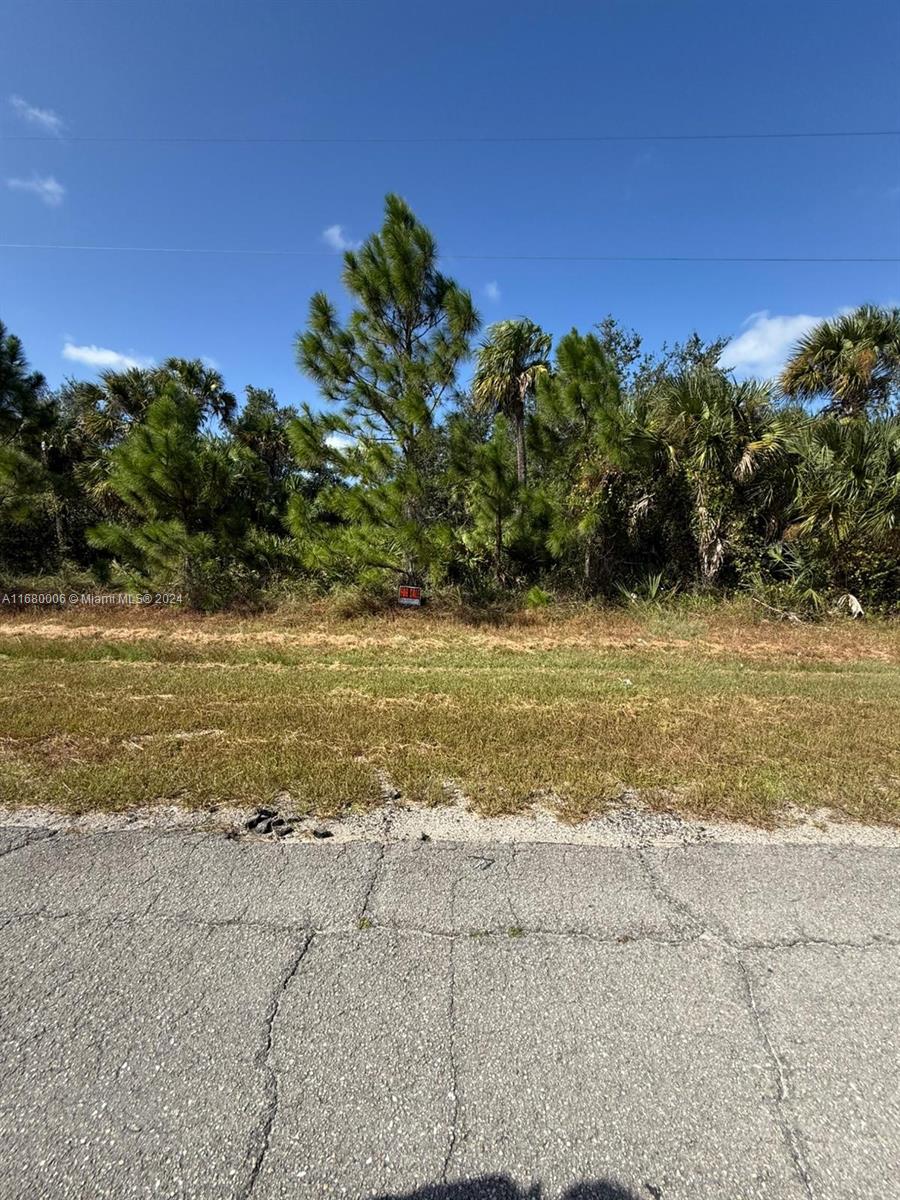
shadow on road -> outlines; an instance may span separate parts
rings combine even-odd
[[[506,1175],[490,1175],[450,1184],[434,1184],[426,1185],[412,1193],[394,1193],[378,1195],[371,1200],[544,1200],[541,1184],[526,1188],[520,1188]],[[661,1200],[661,1192],[651,1184],[640,1195],[610,1181],[596,1180],[576,1183],[566,1190],[560,1200]]]

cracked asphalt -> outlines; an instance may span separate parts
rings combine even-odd
[[[707,845],[636,850],[543,844],[327,843],[290,845],[168,832],[56,833],[0,826],[0,1198],[190,1197],[204,1200],[333,1197],[432,1200],[841,1200],[893,1198],[900,1175],[900,909],[897,850],[852,847]]]

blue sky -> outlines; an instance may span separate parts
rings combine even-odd
[[[740,5],[734,0],[457,1],[443,5],[399,0],[0,0],[0,131],[7,140],[0,142],[0,242],[301,251],[299,256],[0,250],[0,318],[24,339],[30,359],[52,381],[94,374],[97,362],[202,355],[220,366],[230,387],[272,386],[285,404],[316,397],[294,366],[292,342],[315,289],[341,300],[339,236],[358,241],[379,224],[384,192],[400,192],[433,230],[447,255],[900,256],[900,138],[721,141],[304,144],[152,142],[151,138],[433,138],[750,133],[900,128],[900,6],[886,1],[783,0]],[[899,264],[623,263],[509,260],[449,260],[445,267],[472,291],[485,322],[525,313],[555,333],[589,327],[608,312],[640,330],[650,347],[691,333],[734,336],[730,359],[741,372],[773,370],[791,339],[813,319],[861,301],[900,302]],[[66,136],[123,138],[120,142],[67,141]]]

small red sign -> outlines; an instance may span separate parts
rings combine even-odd
[[[400,585],[398,593],[398,597],[400,605],[407,606],[420,606],[422,601],[422,590],[420,586]]]

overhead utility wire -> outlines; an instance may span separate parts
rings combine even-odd
[[[624,255],[565,255],[471,254],[442,253],[439,257],[444,260],[457,261],[587,262],[634,263],[796,263],[848,264],[855,263],[900,263],[900,256],[762,256]],[[182,254],[248,256],[334,258],[336,252],[323,250],[205,247],[185,247],[20,243],[0,243],[0,250],[16,250]]]
[[[0,134],[0,141],[9,142],[79,143],[202,144],[396,144],[509,143],[584,143],[777,140],[899,137],[900,129],[855,130],[694,133],[556,135],[487,135],[359,136],[339,137],[317,136],[207,136],[157,135],[78,135]]]

